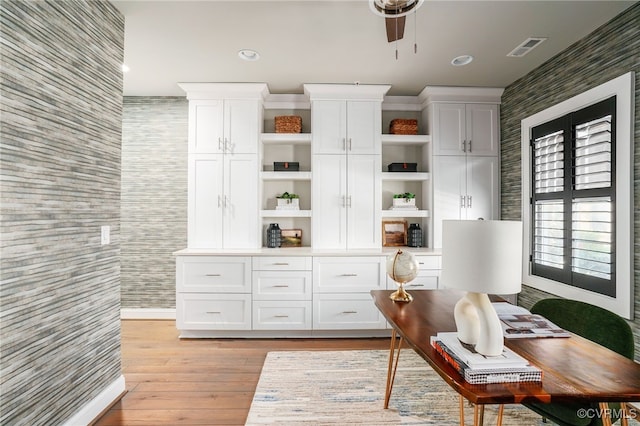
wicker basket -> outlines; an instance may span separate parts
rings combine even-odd
[[[417,135],[418,131],[417,119],[393,119],[390,123],[390,130],[389,128],[391,134],[410,135]]]
[[[299,116],[276,116],[274,120],[275,120],[275,129],[276,133],[300,133],[302,129],[302,118]]]

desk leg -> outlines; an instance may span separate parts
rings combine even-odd
[[[610,416],[609,415],[609,407],[608,403],[604,402],[605,403],[601,402],[602,403],[599,403],[600,412],[602,424],[604,426],[610,426],[612,425]]]
[[[397,341],[397,333],[395,329],[392,330],[389,358],[388,370],[386,388],[384,404],[384,409],[388,408],[390,398],[397,368],[397,366],[400,354],[400,350],[403,342],[403,338],[401,336]]]
[[[464,418],[464,403],[465,401],[462,395],[459,395],[459,412],[460,426],[465,426],[464,423],[465,419]]]
[[[484,422],[484,405],[482,404],[474,404],[474,426],[482,426]]]

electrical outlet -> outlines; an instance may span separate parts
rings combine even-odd
[[[104,245],[110,244],[110,226],[106,225],[102,226],[101,227],[101,244]]]

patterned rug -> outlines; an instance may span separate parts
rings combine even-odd
[[[422,425],[459,426],[459,410],[458,395],[412,350],[403,348],[388,410],[383,409],[388,361],[388,351],[322,351],[270,352],[267,356],[246,423],[247,425],[270,424],[340,425],[351,424],[374,425]],[[540,416],[519,405],[507,405],[504,411],[503,426],[537,426],[541,424]],[[484,425],[496,424],[496,407],[486,406]],[[466,424],[473,424],[473,407],[465,406]]]

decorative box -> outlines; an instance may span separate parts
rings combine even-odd
[[[291,198],[276,198],[277,202],[276,210],[299,210],[299,198],[289,199]]]
[[[395,208],[415,208],[416,204],[416,199],[414,198],[392,198],[393,204],[391,205]]]
[[[299,162],[274,162],[274,171],[299,171]]]
[[[391,134],[410,135],[417,135],[418,129],[417,119],[393,119],[390,123],[390,130],[389,128]]]
[[[417,163],[392,163],[388,165],[388,171],[391,172],[416,172],[417,170]]]
[[[275,129],[276,133],[300,133],[302,128],[302,120],[301,116],[277,116],[274,118],[275,124]]]

